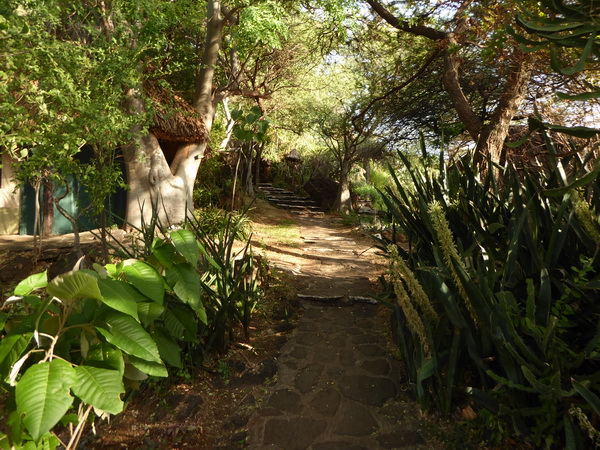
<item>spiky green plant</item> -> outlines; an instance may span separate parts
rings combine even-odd
[[[596,376],[600,334],[600,261],[596,258],[597,248],[594,211],[600,206],[600,188],[597,182],[598,170],[584,171],[585,164],[575,155],[557,162],[553,171],[537,174],[523,173],[510,166],[498,169],[502,182],[493,173],[481,176],[467,157],[451,165],[440,155],[438,172],[434,175],[405,163],[414,186],[406,190],[396,177],[395,189],[388,189],[383,197],[395,223],[408,237],[410,244],[408,252],[381,239],[381,248],[389,252],[396,275],[390,274],[390,293],[413,296],[407,276],[402,275],[402,292],[393,276],[409,273],[398,262],[397,251],[423,289],[438,315],[438,320],[426,320],[425,309],[420,306],[424,330],[416,331],[414,313],[405,307],[406,297],[396,309],[398,340],[406,371],[421,405],[438,407],[448,413],[459,392],[467,391],[489,414],[480,413],[481,424],[491,432],[490,442],[500,442],[506,435],[494,435],[492,430],[508,430],[535,446],[581,448],[591,442],[585,422],[568,411],[575,400],[587,420],[600,414],[600,378]],[[584,189],[589,201],[572,197],[573,189]]]

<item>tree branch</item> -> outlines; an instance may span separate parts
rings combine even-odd
[[[424,25],[411,25],[406,21],[401,21],[395,16],[384,6],[379,1],[373,0],[366,0],[367,2],[376,13],[390,25],[397,29],[428,38],[432,40],[442,40],[447,37],[447,33]]]
[[[397,86],[389,90],[381,96],[373,98],[361,112],[356,116],[352,118],[353,125],[356,126],[355,122],[360,119],[362,119],[375,104],[376,103],[405,88],[423,74],[434,60],[440,55],[442,48],[438,47],[431,53],[417,72],[416,72],[404,82]]]

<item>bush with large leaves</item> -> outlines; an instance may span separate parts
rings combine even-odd
[[[95,265],[93,270],[75,270],[48,281],[45,273],[34,275],[22,281],[8,300],[12,310],[4,326],[4,336],[0,342],[0,374],[3,389],[7,392],[7,435],[0,438],[0,447],[14,446],[18,448],[28,442],[53,448],[59,443],[51,430],[60,422],[74,421],[76,426],[71,429],[70,442],[64,444],[68,449],[76,446],[88,416],[92,410],[99,415],[120,413],[123,409],[122,395],[127,387],[135,386],[149,376],[167,377],[167,365],[181,367],[181,345],[187,343],[199,343],[202,336],[198,330],[207,327],[207,316],[201,298],[201,284],[209,282],[210,275],[199,270],[200,248],[192,232],[185,230],[172,231],[166,238],[155,238],[147,261],[128,259],[117,264]],[[77,411],[74,418],[67,413],[71,410]]]

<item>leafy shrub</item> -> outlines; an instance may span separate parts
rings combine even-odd
[[[245,213],[240,214],[235,212],[227,212],[218,208],[202,208],[194,211],[194,219],[188,223],[192,223],[192,230],[203,236],[208,236],[212,238],[216,238],[233,227],[236,232],[235,239],[240,240],[248,240],[251,233],[251,221]]]
[[[202,163],[195,184],[193,194],[194,208],[207,208],[224,205],[227,199],[231,194],[233,184],[231,171],[221,155],[212,156]]]
[[[259,273],[254,255],[250,246],[251,236],[247,234],[250,222],[245,213],[240,214],[230,213],[223,216],[220,228],[212,235],[206,232],[205,222],[191,217],[186,226],[192,230],[198,242],[201,254],[200,262],[203,273],[209,276],[201,281],[204,303],[207,309],[208,319],[204,348],[208,350],[212,348],[223,349],[232,336],[236,325],[241,325],[247,339],[249,332],[250,319],[260,297],[259,282]],[[239,242],[240,237],[244,238],[244,242]]]
[[[366,184],[360,184],[353,186],[354,193],[370,202],[373,207],[378,210],[385,210],[385,204],[381,197],[380,191],[375,186]],[[380,188],[383,189],[383,187]]]
[[[6,405],[7,435],[0,435],[0,448],[35,444],[52,449],[62,444],[52,430],[58,424],[74,423],[66,448],[76,448],[91,411],[100,416],[120,413],[123,409],[122,395],[128,387],[135,387],[148,376],[168,377],[167,365],[182,368],[182,348],[195,349],[204,353],[214,347],[223,348],[237,326],[241,326],[247,338],[251,315],[259,298],[258,279],[248,237],[239,250],[233,250],[246,222],[230,214],[214,237],[203,232],[202,222],[192,221],[189,230],[166,231],[154,220],[139,231],[144,243],[133,247],[143,254],[145,261],[131,257],[117,264],[94,265],[94,270],[75,270],[48,281],[45,273],[34,275],[20,282],[7,302],[12,306],[10,314],[4,318],[3,337],[0,343],[0,383],[9,400]]]
[[[156,239],[147,262],[135,259],[128,259],[117,264],[95,265],[93,270],[74,270],[48,281],[45,272],[31,276],[19,283],[8,301],[13,311],[4,327],[4,336],[0,344],[0,374],[3,388],[11,400],[7,403],[8,435],[3,437],[4,442],[19,447],[29,441],[55,448],[59,443],[50,430],[61,421],[76,423],[66,448],[75,448],[92,408],[97,415],[116,414],[123,410],[122,395],[127,387],[134,386],[149,375],[163,377],[168,375],[166,364],[181,368],[180,342],[194,342],[198,339],[197,328],[200,323],[206,323],[206,313],[199,296],[201,278],[197,274],[199,250],[192,233],[182,230],[173,232],[165,239]],[[74,414],[66,414],[71,410],[78,412]]]
[[[449,167],[441,154],[438,174],[415,168],[404,158],[415,189],[410,191],[395,176],[395,189],[387,188],[384,198],[395,223],[406,233],[409,243],[408,252],[393,242],[380,240],[380,244],[390,255],[390,266],[387,286],[396,300],[392,305],[397,319],[396,333],[408,377],[423,408],[433,406],[449,414],[457,400],[468,396],[483,406],[478,418],[487,425],[489,442],[500,441],[506,429],[536,446],[580,448],[597,441],[597,432],[592,426],[600,413],[599,345],[600,291],[600,262],[596,257],[600,242],[596,211],[600,211],[600,187],[597,181],[598,168],[587,172],[577,154],[570,159],[568,172],[559,160],[549,174],[520,173],[515,167],[498,168],[499,175],[478,173],[469,156]],[[547,147],[553,152],[552,142],[547,138]]]

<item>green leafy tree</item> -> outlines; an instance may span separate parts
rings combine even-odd
[[[78,178],[89,192],[95,213],[102,212],[106,197],[116,190],[120,180],[119,170],[115,165],[115,149],[124,141],[132,120],[120,106],[122,96],[119,86],[135,74],[134,52],[124,47],[118,52],[113,51],[114,42],[100,29],[102,10],[83,3],[66,5],[59,1],[46,2],[43,8],[35,1],[7,2],[0,12],[0,32],[3,44],[0,50],[0,60],[4,69],[0,75],[0,113],[4,118],[0,132],[0,147],[18,160],[18,178],[22,183],[30,182],[37,188],[43,183],[50,193],[53,185],[65,185],[68,177]],[[76,156],[85,145],[95,154],[90,163],[80,164]]]
[[[396,30],[426,39],[430,42],[430,53],[422,65],[429,65],[437,56],[444,62],[440,76],[445,91],[465,129],[476,144],[478,160],[484,162],[488,154],[493,162],[501,162],[504,144],[513,120],[525,98],[532,71],[532,57],[523,53],[515,42],[508,40],[504,28],[507,20],[514,14],[515,6],[511,1],[496,3],[467,0],[456,5],[448,4],[429,8],[429,4],[417,2],[402,2],[401,7],[372,0],[367,0],[374,13]],[[483,112],[477,108],[478,104],[468,93],[468,82],[463,75],[463,63],[478,46],[484,49],[482,53],[487,64],[492,64],[500,86],[498,94]]]

